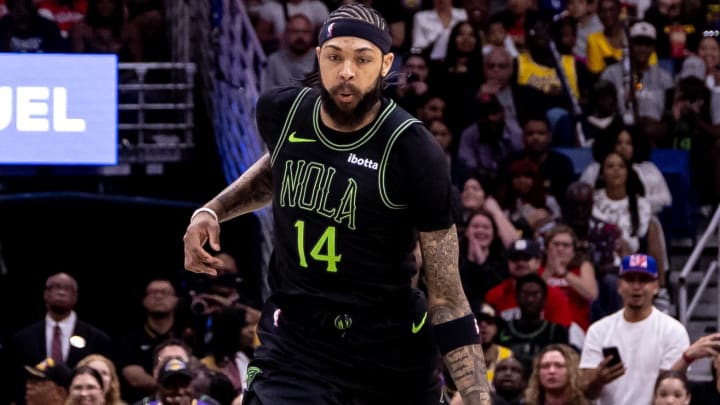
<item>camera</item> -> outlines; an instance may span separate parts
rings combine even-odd
[[[209,314],[210,310],[210,306],[205,298],[196,295],[192,297],[190,305],[190,311],[195,315],[201,316]]]

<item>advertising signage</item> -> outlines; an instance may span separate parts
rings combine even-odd
[[[0,165],[113,165],[117,163],[117,55],[73,54],[22,54],[0,53]]]

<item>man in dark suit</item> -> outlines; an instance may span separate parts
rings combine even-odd
[[[111,357],[111,339],[106,333],[84,321],[80,320],[74,310],[77,301],[78,287],[76,280],[66,273],[58,273],[49,277],[46,282],[43,296],[47,310],[45,318],[30,325],[19,331],[11,338],[6,351],[11,360],[13,395],[17,405],[25,404],[25,366],[37,364],[48,358],[53,358],[55,362],[73,368],[86,355],[97,353]]]

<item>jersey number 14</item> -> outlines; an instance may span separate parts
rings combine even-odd
[[[322,261],[327,263],[326,271],[330,272],[337,272],[337,268],[336,264],[341,260],[341,255],[336,255],[336,231],[334,226],[328,226],[319,238],[313,247],[310,252],[310,257],[317,261]],[[294,225],[297,231],[297,244],[300,266],[306,268],[308,267],[305,248],[305,222],[299,219]]]

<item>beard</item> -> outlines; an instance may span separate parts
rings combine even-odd
[[[368,93],[362,94],[360,89],[353,85],[348,83],[342,83],[327,90],[321,82],[320,86],[322,107],[335,124],[341,127],[345,127],[354,128],[364,121],[367,115],[382,97],[382,78],[379,74],[374,85]],[[355,106],[348,104],[339,105],[335,98],[342,93],[350,93],[359,100]]]

